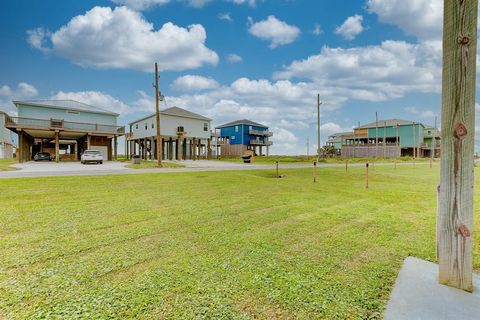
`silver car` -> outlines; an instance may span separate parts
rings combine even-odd
[[[97,163],[102,164],[103,162],[103,157],[102,153],[98,150],[86,150],[81,156],[81,162],[82,164],[91,163]]]

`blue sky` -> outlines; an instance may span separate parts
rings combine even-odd
[[[12,99],[32,99],[69,98],[119,112],[119,123],[124,124],[153,111],[153,64],[158,61],[161,71],[161,89],[166,98],[166,106],[178,106],[211,117],[214,125],[241,118],[247,118],[269,125],[274,133],[272,154],[306,154],[306,139],[310,137],[310,150],[315,150],[316,122],[316,92],[320,93],[322,101],[322,140],[334,132],[349,130],[355,125],[372,121],[377,110],[381,119],[397,117],[433,124],[435,116],[440,113],[442,0],[344,0],[340,2],[296,0],[119,0],[106,1],[17,0],[0,2],[0,40],[0,109],[14,114]]]

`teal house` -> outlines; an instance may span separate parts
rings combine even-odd
[[[337,151],[344,157],[399,157],[403,156],[422,157],[431,157],[432,153],[435,157],[439,157],[440,153],[440,132],[431,126],[427,126],[419,122],[399,119],[389,119],[372,122],[355,128],[353,132],[341,133],[331,135],[326,144],[334,146]]]
[[[17,156],[20,162],[30,161],[37,152],[49,152],[57,162],[63,160],[78,160],[83,151],[89,149],[99,150],[103,155],[105,160],[111,160],[117,157],[117,137],[124,135],[124,127],[116,125],[118,114],[98,107],[71,100],[36,100],[34,101],[13,101],[18,111],[18,117],[9,117],[5,123],[5,127],[18,135],[18,143]]]

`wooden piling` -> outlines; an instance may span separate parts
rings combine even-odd
[[[348,159],[346,159],[345,166],[345,171],[348,172]]]
[[[367,188],[368,190],[369,184],[369,163],[366,163],[366,167],[365,182],[365,188]]]
[[[276,178],[279,178],[279,165],[278,161],[274,162],[276,163]]]
[[[472,255],[474,160],[475,110],[476,66],[477,26],[477,0],[444,0],[444,7],[442,93],[441,158],[440,191],[437,221],[437,238],[439,270],[439,283],[472,292]]]
[[[314,184],[316,182],[317,170],[317,163],[315,160],[313,163],[313,180]]]

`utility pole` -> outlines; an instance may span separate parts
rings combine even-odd
[[[159,91],[159,85],[158,81],[159,77],[158,72],[158,65],[155,61],[155,91],[156,113],[156,144],[157,166],[160,167],[162,166],[162,146],[163,142],[161,137],[160,128],[160,122],[159,101],[160,99],[164,100]]]
[[[471,292],[473,288],[472,281],[472,249],[474,233],[473,219],[474,215],[474,173],[475,107],[477,40],[477,14],[478,0],[444,0],[442,88],[441,145],[440,191],[437,214],[437,253],[439,265],[439,283]]]
[[[376,130],[375,147],[376,151],[375,154],[375,158],[378,158],[378,114],[379,113],[375,112],[376,122]]]
[[[437,116],[435,116],[434,127],[434,133],[432,139],[432,146],[431,157],[433,161],[435,153],[436,145],[436,139],[437,123]]]
[[[320,98],[320,94],[317,94],[317,163],[320,159],[320,152],[321,148],[320,137],[320,104],[321,106]]]
[[[307,158],[309,155],[309,136],[307,136]]]

